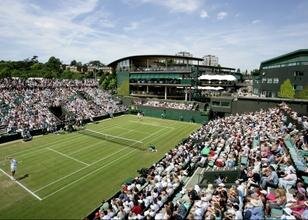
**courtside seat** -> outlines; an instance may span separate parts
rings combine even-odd
[[[281,208],[282,209],[278,208],[272,208],[271,211],[270,215],[270,219],[280,219],[283,214],[283,209]]]
[[[248,164],[248,157],[246,156],[241,156],[240,160],[240,164],[244,166],[247,166]]]
[[[308,185],[308,176],[302,176],[303,182],[304,180],[305,185]]]

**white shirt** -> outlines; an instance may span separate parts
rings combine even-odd
[[[11,170],[15,170],[17,167],[17,161],[14,159],[13,158],[10,162]]]

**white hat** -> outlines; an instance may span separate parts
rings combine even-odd
[[[200,201],[196,201],[195,203],[196,207],[197,207],[201,208],[202,206],[202,202]]]
[[[261,190],[260,192],[265,195],[267,195],[267,191],[265,190]]]
[[[292,215],[292,210],[289,208],[284,208],[283,210],[286,214],[291,215]]]

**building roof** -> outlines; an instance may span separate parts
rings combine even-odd
[[[215,91],[222,90],[225,88],[221,87],[217,87],[205,86],[204,87],[202,86],[197,86],[199,87],[196,89],[200,90],[214,90]]]
[[[191,60],[198,61],[203,61],[203,59],[201,58],[185,56],[173,55],[164,55],[155,54],[151,55],[136,55],[124,57],[114,61],[108,64],[108,66],[115,66],[117,63],[127,59],[142,58],[151,58],[155,57],[168,58],[175,58]]]
[[[222,80],[231,81],[235,81],[237,80],[235,76],[231,75],[216,75],[218,74],[213,75],[203,74],[205,75],[201,75],[201,76],[197,78],[200,80]]]
[[[261,67],[264,66],[275,64],[277,63],[278,64],[282,62],[289,62],[304,61],[298,58],[301,57],[305,56],[308,60],[308,49],[300,49],[292,52],[281,55],[261,62]]]

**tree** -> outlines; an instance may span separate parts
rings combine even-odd
[[[87,64],[83,64],[82,68],[83,72],[88,72],[88,68]]]
[[[239,73],[241,73],[240,68],[238,68],[236,72]]]
[[[35,64],[31,65],[31,70],[34,71],[42,70],[44,67],[45,66],[41,63],[33,63]]]
[[[303,90],[297,93],[295,97],[301,99],[308,99],[308,85],[307,85],[305,86],[304,86]]]
[[[77,71],[80,72],[82,71],[82,62],[78,61],[80,62],[77,62],[76,67],[77,65]]]
[[[291,79],[286,79],[280,86],[280,91],[278,95],[280,96],[278,97],[287,98],[294,98],[295,94],[295,92],[292,84],[290,80]]]
[[[53,55],[52,57],[50,57],[48,61],[47,61],[45,65],[51,70],[59,71],[62,64],[59,58],[55,58]]]
[[[109,82],[108,89],[110,90],[115,89],[117,85],[116,78],[111,78],[111,80]]]
[[[89,66],[101,67],[105,65],[98,60],[94,60],[89,62]]]
[[[251,75],[254,76],[259,76],[260,74],[260,73],[259,69],[255,69],[251,71]]]
[[[102,84],[101,84],[103,89],[107,90],[109,85],[109,81],[110,81],[109,77],[107,77],[103,80]]]
[[[31,62],[34,63],[38,63],[38,56],[34,55],[31,59]]]
[[[70,64],[70,66],[76,66],[77,65],[77,61],[76,60],[72,60]]]
[[[4,78],[9,77],[11,76],[11,72],[9,68],[7,67],[3,67],[5,68],[1,68],[0,71],[0,78]]]

